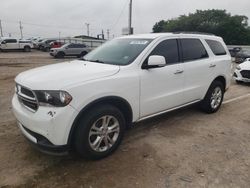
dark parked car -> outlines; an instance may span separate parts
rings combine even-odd
[[[250,58],[250,51],[248,50],[243,50],[239,52],[238,52],[235,57],[235,62],[237,63],[241,63],[245,61],[247,59],[245,58]]]
[[[50,40],[45,40],[40,43],[38,47],[38,49],[43,51],[48,52],[50,51],[50,43],[55,41],[57,40],[48,39]]]
[[[229,48],[229,51],[231,55],[231,57],[236,57],[237,53],[238,53],[243,49],[240,47],[236,47],[232,48]]]

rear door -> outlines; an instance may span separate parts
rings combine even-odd
[[[68,55],[74,55],[74,48],[75,50],[74,44],[69,44],[69,45],[65,47],[65,54]]]
[[[205,41],[201,40],[197,38],[183,38],[179,40],[181,41],[180,42],[182,58],[184,69],[184,75],[185,79],[184,86],[184,97],[185,103],[187,103],[202,99],[204,96],[206,92],[208,87],[211,83],[214,77],[214,69],[217,67],[213,63],[209,57],[209,55],[204,45],[206,45]]]
[[[183,65],[180,61],[178,47],[177,39],[169,39],[161,42],[155,47],[148,57],[152,55],[157,55],[164,56],[167,62],[166,66],[162,67],[147,69],[142,69],[140,76],[141,87],[140,89],[141,93],[140,102],[140,106],[141,118],[152,115],[183,104],[183,88],[184,80],[183,69]],[[147,64],[147,58],[143,64]]]

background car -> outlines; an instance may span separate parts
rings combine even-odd
[[[234,80],[238,83],[247,82],[249,82],[250,84],[250,58],[247,58],[244,62],[237,66],[235,71],[233,75]]]
[[[90,47],[89,47],[84,44],[80,44],[70,43],[71,44],[66,44],[59,48],[52,48],[50,51],[50,55],[56,58],[64,58],[66,56],[74,56],[81,57],[87,54],[91,50]]]
[[[229,50],[231,57],[235,57],[237,53],[238,53],[243,49],[240,47],[235,47],[233,48],[229,48]]]
[[[57,40],[49,39],[48,40],[44,40],[40,43],[39,44],[38,49],[43,51],[48,52],[50,51],[50,43],[55,41]]]
[[[0,50],[3,51],[20,50],[27,52],[30,52],[33,47],[33,45],[31,41],[29,40],[21,40],[20,38],[20,40],[12,38],[7,38],[9,39],[5,39],[1,41],[0,46]]]
[[[238,52],[235,57],[235,62],[237,63],[241,63],[245,61],[247,59],[245,58],[250,58],[250,51],[248,50],[243,50],[239,52]]]

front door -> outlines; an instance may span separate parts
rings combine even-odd
[[[166,66],[162,67],[147,69],[142,69],[140,74],[141,86],[140,90],[141,94],[140,101],[140,114],[141,118],[173,108],[183,104],[183,97],[184,75],[183,64],[180,62],[178,46],[176,39],[171,39],[160,42],[155,49],[151,52],[149,56],[154,55],[160,55],[165,57],[166,61]],[[147,63],[147,59],[144,63]]]

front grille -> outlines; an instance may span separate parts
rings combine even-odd
[[[36,98],[35,97],[32,91],[30,91],[30,90],[23,87],[21,87],[21,93],[22,93],[32,98]]]
[[[28,109],[33,112],[36,112],[38,108],[38,104],[36,98],[36,97],[33,91],[29,89],[17,84],[16,89],[16,90],[18,97],[19,101]]]
[[[250,70],[244,70],[240,72],[243,78],[245,78],[250,79]]]

